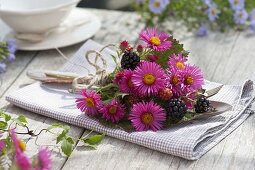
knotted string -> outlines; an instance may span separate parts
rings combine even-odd
[[[98,51],[92,50],[87,51],[85,55],[85,58],[88,63],[95,68],[96,71],[95,74],[91,74],[90,71],[86,67],[86,70],[88,70],[88,75],[86,76],[78,77],[74,79],[72,83],[72,87],[69,91],[69,92],[74,93],[76,93],[84,89],[94,89],[100,86],[107,85],[105,84],[109,83],[109,79],[108,78],[109,74],[107,71],[107,61],[103,58],[102,51],[109,47],[116,47],[116,45],[112,44],[110,44],[103,47]],[[98,64],[99,59],[102,61],[103,65],[102,67]],[[94,56],[94,55],[91,54],[95,54],[95,58],[94,61],[91,61],[91,56]]]

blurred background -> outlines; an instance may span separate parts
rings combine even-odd
[[[80,7],[95,8],[103,9],[118,10],[130,11],[132,9],[129,6],[129,0],[82,0],[79,4],[78,6]]]

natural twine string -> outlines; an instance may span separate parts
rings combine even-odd
[[[88,75],[86,76],[78,77],[73,80],[71,89],[69,89],[69,92],[74,93],[76,93],[84,89],[93,89],[99,86],[106,85],[108,82],[108,78],[109,74],[107,71],[107,62],[103,57],[102,53],[106,48],[111,47],[116,47],[116,45],[114,44],[109,44],[105,46],[104,46],[98,51],[94,50],[90,50],[86,52],[85,57],[86,61],[92,66],[94,67],[96,71],[95,74],[91,74],[89,69],[84,66],[77,63],[75,63],[71,61],[57,48],[56,49],[62,57],[68,61],[70,63],[74,65],[79,66],[86,69],[88,71]],[[100,59],[101,60],[103,64],[102,68],[99,64]],[[96,56],[94,58],[94,61],[92,61],[92,56]],[[94,54],[96,55],[91,55]]]

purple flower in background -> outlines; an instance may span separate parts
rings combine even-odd
[[[234,18],[235,23],[241,25],[245,24],[246,20],[247,22],[248,16],[248,12],[247,14],[246,10],[242,9],[244,10],[241,10],[235,11]]]
[[[9,53],[8,58],[7,56],[7,60],[10,62],[13,62],[14,61],[16,57],[13,53]]]
[[[154,14],[158,14],[162,13],[169,3],[169,0],[150,0],[149,3],[149,7],[150,11],[154,13]]]
[[[4,63],[0,63],[0,73],[2,73],[6,71],[6,64]]]
[[[250,12],[249,16],[250,24],[250,28],[254,33],[255,31],[255,9],[254,9]]]
[[[8,39],[7,42],[7,47],[9,52],[11,53],[15,53],[16,51],[16,40],[14,39]]]
[[[210,5],[208,10],[207,11],[209,20],[212,21],[214,21],[218,18],[218,14],[221,12],[217,9],[216,3],[215,5],[214,3]]]
[[[204,36],[207,36],[208,34],[208,30],[206,25],[202,24],[198,29],[196,33],[197,36],[202,36],[200,37]]]
[[[16,42],[15,39],[10,39],[6,41],[7,45],[7,48],[9,53],[7,57],[7,59],[9,62],[13,62],[15,59],[16,46]]]
[[[244,2],[245,4],[245,0],[229,0],[230,5],[233,10],[240,10],[244,9],[244,4],[245,6]]]
[[[204,4],[208,5],[206,6],[211,6],[213,4],[212,0],[203,0]]]

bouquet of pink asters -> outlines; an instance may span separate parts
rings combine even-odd
[[[154,28],[149,28],[142,31],[139,38],[141,43],[135,49],[130,45],[128,41],[124,41],[120,42],[117,52],[117,56],[113,56],[116,62],[116,58],[120,58],[120,63],[116,63],[116,69],[108,76],[109,82],[107,85],[101,86],[95,89],[85,89],[81,91],[81,97],[76,99],[77,107],[88,115],[97,119],[101,122],[121,127],[127,127],[133,130],[140,131],[145,131],[149,130],[156,131],[169,126],[182,120],[189,119],[196,115],[206,112],[212,111],[212,107],[210,103],[203,94],[202,86],[204,83],[203,75],[199,67],[187,63],[188,54],[180,43],[170,35],[164,32],[160,32]]]

